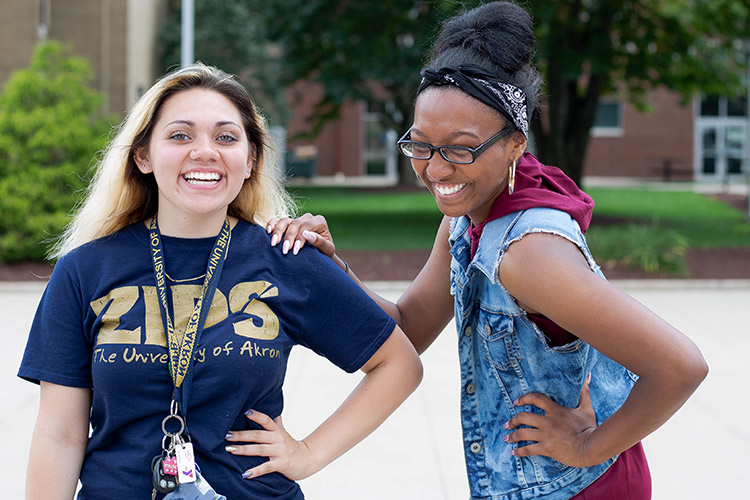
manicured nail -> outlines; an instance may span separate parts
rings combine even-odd
[[[513,402],[513,405],[518,406],[519,404],[519,399],[515,399]]]
[[[282,253],[286,255],[288,253],[290,245],[290,241],[289,240],[285,240],[282,249]]]
[[[226,451],[232,453],[230,452],[235,452],[239,449],[236,446],[228,445],[224,447]]]
[[[293,249],[293,255],[297,255],[299,251],[303,244],[303,242],[299,240],[298,240],[296,241],[295,241]]]
[[[515,456],[515,449],[511,449],[510,451],[510,455],[513,456]]]
[[[509,435],[504,435],[502,438],[504,442],[509,442]]]
[[[235,435],[231,432],[229,432],[225,435],[225,439],[232,439],[234,436]]]
[[[311,231],[307,230],[304,230],[302,234],[310,243],[315,242],[317,238],[317,234]]]
[[[252,471],[250,470],[248,470],[242,473],[242,478],[245,479],[250,478],[252,475]]]
[[[506,430],[510,428],[509,423],[510,422],[506,422],[501,426]]]
[[[244,415],[250,417],[248,416],[252,416],[254,412],[250,409],[251,410],[247,410],[244,414]]]
[[[274,234],[272,237],[271,242],[271,246],[276,246],[278,243],[280,238],[278,234]]]
[[[587,376],[586,381],[586,383],[590,383],[592,378],[592,374],[590,372]]]

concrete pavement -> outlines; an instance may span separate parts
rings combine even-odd
[[[750,411],[748,388],[750,384],[750,281],[618,281],[614,283],[659,314],[695,341],[710,364],[711,374],[689,401],[671,420],[644,441],[653,476],[655,500],[750,499],[744,479],[750,459],[750,428],[745,417]],[[450,325],[423,357],[426,377],[418,390],[384,425],[353,450],[302,484],[308,500],[455,500],[469,497],[463,462],[458,404],[459,376],[454,327]],[[2,334],[7,347],[0,352],[0,441],[3,451],[0,457],[0,480],[5,498],[21,498],[30,439],[38,403],[38,388],[15,377],[35,308],[43,290],[43,283],[0,283],[0,314],[7,326]],[[286,386],[285,424],[293,435],[303,436],[323,420],[359,380],[359,375],[347,375],[308,351],[298,347],[292,354]],[[394,301],[404,289],[405,283],[371,283],[379,292]]]

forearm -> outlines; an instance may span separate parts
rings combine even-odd
[[[71,500],[75,493],[84,456],[85,444],[81,445],[76,443],[62,443],[44,431],[35,431],[32,440],[26,480],[26,500]]]
[[[91,390],[67,387],[41,382],[40,408],[32,436],[26,482],[26,500],[70,500],[74,496],[83,462],[88,436],[91,399]]]
[[[413,351],[410,356],[406,350],[396,356],[391,357],[368,372],[356,388],[335,412],[303,441],[309,449],[312,457],[310,474],[317,472],[349,450],[377,428],[416,388],[421,380],[422,374],[421,364]],[[403,343],[409,342],[404,338]]]

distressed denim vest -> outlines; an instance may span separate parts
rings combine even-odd
[[[544,208],[531,208],[491,221],[484,228],[474,260],[470,258],[469,221],[464,217],[454,219],[451,229],[451,292],[454,298],[462,382],[461,411],[465,457],[472,500],[568,499],[600,477],[618,457],[614,457],[601,464],[584,468],[570,467],[544,456],[515,457],[510,454],[511,449],[529,442],[507,443],[501,438],[510,432],[501,426],[519,412],[543,412],[534,406],[514,407],[513,401],[530,392],[543,393],[565,407],[576,407],[585,378],[591,372],[590,394],[599,425],[623,404],[637,377],[581,340],[559,347],[549,347],[544,334],[526,315],[498,280],[498,271],[501,260],[509,245],[527,234],[539,232],[557,234],[578,246],[592,270],[604,278],[594,260],[577,223],[565,212]]]

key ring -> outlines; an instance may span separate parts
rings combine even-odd
[[[170,414],[163,419],[162,424],[162,430],[166,438],[168,436],[175,437],[181,435],[185,429],[185,423],[183,419],[180,415],[174,414]],[[180,428],[177,432],[173,433],[168,432],[166,428],[166,423],[171,419],[175,419],[179,422]]]

